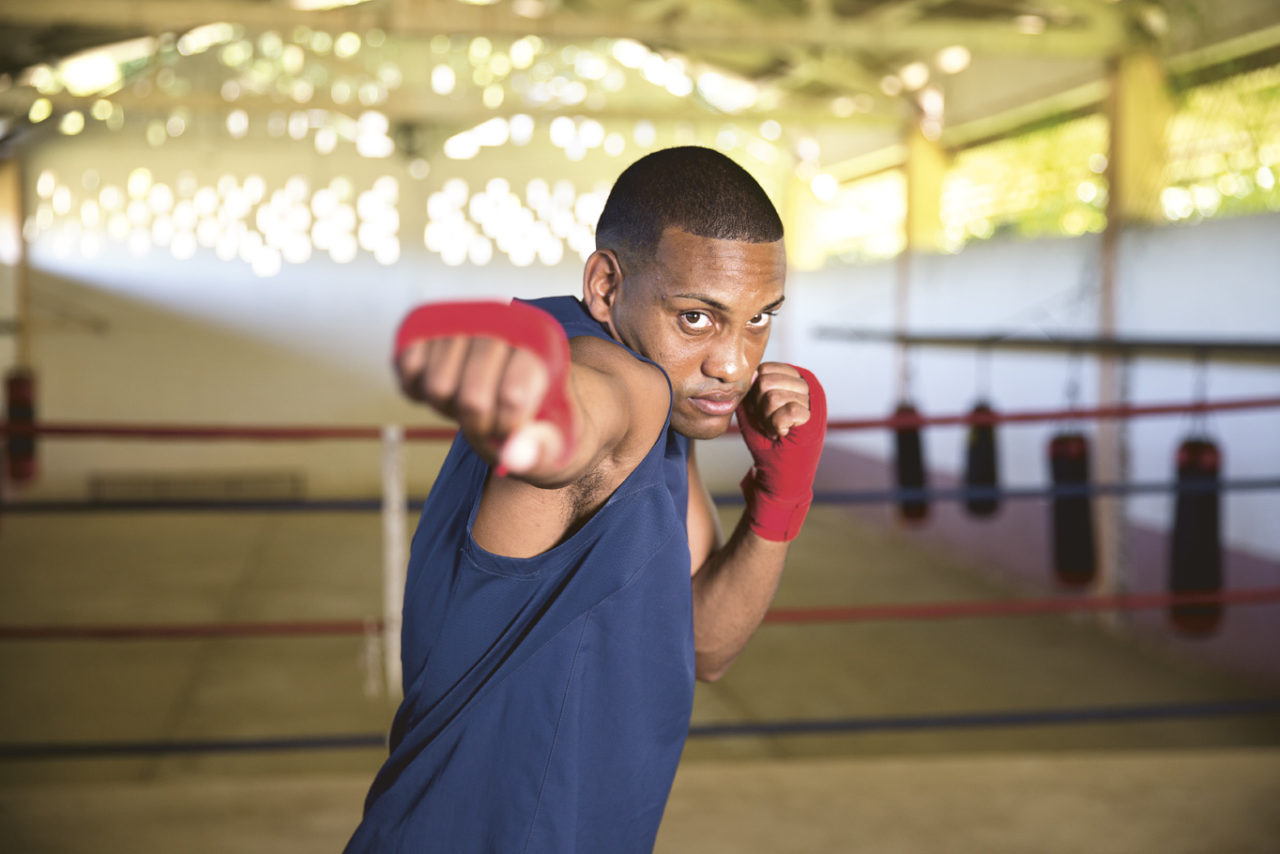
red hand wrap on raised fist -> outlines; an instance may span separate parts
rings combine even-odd
[[[427,304],[414,309],[403,320],[396,334],[393,358],[398,358],[407,347],[419,340],[459,336],[497,338],[513,347],[530,351],[543,362],[548,372],[548,389],[536,416],[537,420],[549,422],[561,431],[564,441],[562,461],[567,460],[576,444],[576,431],[568,396],[568,378],[570,366],[570,349],[563,328],[550,314],[529,304],[516,301],[508,303],[493,301],[459,301]]]
[[[774,439],[760,432],[739,408],[738,422],[742,435],[754,461],[754,466],[741,483],[747,506],[750,529],[763,538],[772,541],[791,541],[798,535],[813,498],[813,482],[822,450],[826,430],[827,410],[824,390],[814,375],[804,368],[795,367],[808,386],[810,417],[804,424],[791,428],[784,438]]]

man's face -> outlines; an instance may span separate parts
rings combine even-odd
[[[629,272],[622,281],[609,315],[616,335],[628,346],[657,363],[667,372],[673,387],[672,426],[683,435],[702,440],[724,434],[739,403],[750,387],[769,338],[772,316],[783,300],[786,267],[783,243],[751,243],[701,237],[670,227],[663,234],[654,257],[642,269]]]

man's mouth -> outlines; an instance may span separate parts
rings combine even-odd
[[[692,396],[688,398],[692,406],[708,416],[719,417],[731,415],[737,408],[741,401],[741,394],[733,392],[727,393],[712,393],[696,396]]]

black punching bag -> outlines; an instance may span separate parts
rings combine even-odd
[[[926,472],[923,456],[920,424],[912,424],[910,420],[919,418],[919,413],[913,405],[904,401],[895,410],[894,417],[904,422],[895,427],[895,455],[897,486],[900,491],[923,491],[926,486]],[[928,516],[928,501],[923,495],[899,497],[899,511],[902,518],[908,521],[920,521]]]
[[[999,499],[995,493],[998,487],[998,459],[994,421],[972,422],[969,429],[966,454],[965,486],[970,493],[966,500],[967,511],[973,516],[986,517],[994,515],[999,510]],[[980,400],[974,407],[971,414],[985,419],[993,417],[994,413],[989,404]]]
[[[1178,490],[1170,549],[1169,581],[1172,594],[1219,593],[1222,589],[1219,496],[1220,453],[1216,444],[1207,438],[1195,437],[1182,442],[1176,456]],[[1223,616],[1221,603],[1173,605],[1169,613],[1172,625],[1183,634],[1194,636],[1212,635],[1220,625]]]
[[[1051,437],[1048,450],[1054,494],[1051,505],[1051,533],[1054,575],[1059,582],[1070,587],[1088,587],[1096,576],[1096,551],[1091,498],[1086,491],[1090,483],[1089,444],[1087,437],[1082,433],[1070,432]]]
[[[5,393],[7,428],[6,443],[8,477],[13,483],[22,484],[34,480],[36,471],[35,403],[35,380],[32,372],[24,368],[15,368],[5,377]]]

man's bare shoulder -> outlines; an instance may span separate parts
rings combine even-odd
[[[657,438],[665,421],[670,402],[670,388],[661,369],[652,363],[639,358],[626,348],[612,341],[591,336],[581,336],[570,339],[572,359],[575,364],[596,372],[619,391],[629,415],[627,437],[617,449],[623,457],[633,457],[637,450],[642,457]],[[611,400],[600,402],[615,407],[619,398],[615,397]],[[588,411],[593,407],[591,402],[583,401]]]
[[[592,336],[579,336],[570,339],[571,356],[574,363],[584,366],[616,379],[627,387],[628,391],[661,401],[669,401],[670,392],[665,375],[655,364],[636,357],[632,352],[616,342]]]

